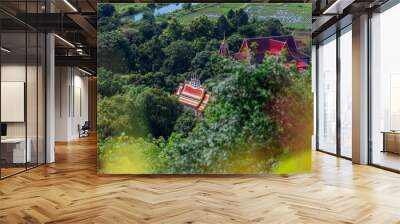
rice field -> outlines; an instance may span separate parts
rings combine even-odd
[[[229,10],[236,10],[243,8],[251,17],[255,17],[258,19],[266,19],[273,18],[278,19],[286,26],[294,29],[309,30],[311,29],[311,14],[312,6],[311,4],[287,3],[272,3],[268,4],[264,3],[207,3],[193,6],[193,10],[191,11],[184,10],[175,13],[176,17],[181,23],[187,24],[194,20],[195,18],[203,15],[213,19],[217,20],[220,15],[227,15]]]
[[[161,21],[170,17],[174,17],[184,24],[188,24],[200,16],[206,16],[212,20],[217,20],[219,16],[228,14],[229,10],[236,10],[243,8],[252,19],[254,17],[259,20],[264,20],[274,18],[279,20],[287,27],[298,30],[304,30],[308,31],[311,30],[311,23],[312,19],[311,17],[312,5],[309,3],[202,3],[200,4],[192,4],[191,10],[180,10],[158,16]],[[147,4],[117,3],[119,4],[114,4],[116,11],[120,13],[125,12],[130,8],[135,8],[140,12]]]

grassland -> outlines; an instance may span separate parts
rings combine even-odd
[[[227,15],[228,11],[232,9],[232,10],[236,10],[240,8],[245,8],[247,4],[248,3],[203,3],[205,4],[194,5],[192,11],[180,11],[176,13],[179,21],[184,24],[188,24],[190,23],[197,17],[204,15],[208,17],[213,20],[217,20],[220,15]]]
[[[117,13],[121,14],[125,12],[130,8],[140,9],[146,5],[144,4],[140,4],[124,3],[115,3],[117,4],[113,4]]]
[[[294,3],[220,3],[203,3],[199,4],[193,4],[191,10],[179,10],[172,13],[169,13],[159,16],[161,21],[165,21],[169,17],[176,17],[182,24],[189,24],[196,18],[200,16],[206,16],[212,20],[217,20],[220,15],[227,15],[229,10],[236,10],[243,8],[250,16],[250,18],[254,17],[261,20],[270,18],[274,18],[278,19],[287,27],[298,30],[305,30],[309,31],[311,28],[311,14],[312,4]],[[129,8],[134,8],[138,11],[143,11],[147,4],[139,3],[135,4],[129,3],[119,3],[114,5],[117,12],[122,13],[127,12]],[[158,4],[158,8],[163,5]]]
[[[274,18],[278,19],[286,26],[294,29],[309,30],[311,29],[311,14],[312,6],[311,4],[285,3],[275,3],[271,4],[261,3],[206,3],[202,4],[194,5],[192,11],[182,10],[169,15],[176,15],[179,21],[185,24],[189,23],[197,17],[204,15],[213,20],[217,20],[220,15],[227,15],[229,10],[236,10],[243,7],[247,13],[252,17],[256,17],[258,19],[263,19]]]

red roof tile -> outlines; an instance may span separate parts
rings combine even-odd
[[[235,53],[233,56],[235,59],[241,61],[246,59],[246,54],[243,52],[237,52],[239,53]]]
[[[196,88],[189,84],[185,84],[184,86],[181,94],[195,99],[200,100],[202,99],[205,92],[203,88]]]
[[[209,94],[206,94],[203,99],[200,105],[197,110],[201,112],[203,112],[208,102],[209,98]]]
[[[269,37],[245,38],[242,43],[240,50],[232,56],[235,58],[235,59],[241,61],[246,59],[248,55],[249,47],[250,49],[255,42],[257,46],[254,53],[255,53],[256,61],[258,63],[262,62],[267,52],[273,55],[277,55],[280,52],[285,48],[288,50],[288,62],[293,60],[297,61],[301,61],[306,65],[305,61],[308,61],[310,57],[303,53],[299,52],[295,41],[292,36],[272,36]]]
[[[185,105],[191,107],[200,112],[202,112],[205,108],[208,102],[209,96],[209,95],[205,93],[205,89],[200,87],[198,88],[194,87],[189,83],[185,83],[182,87],[182,84],[178,89],[176,93],[178,97],[179,102],[180,102]]]
[[[269,39],[268,43],[269,47],[268,46],[267,52],[268,50],[271,54],[276,55],[285,47],[285,43],[283,42],[272,39]]]

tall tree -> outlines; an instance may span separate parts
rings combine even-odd
[[[286,29],[280,21],[276,19],[269,19],[265,21],[260,21],[256,22],[257,26],[256,31],[257,35],[262,36],[278,36],[283,35],[288,33],[287,29]]]
[[[113,4],[103,3],[104,4],[99,4],[98,15],[100,18],[103,17],[108,17],[113,16],[115,12],[115,8]]]
[[[170,96],[165,92],[159,89],[147,89],[140,94],[137,99],[137,107],[142,117],[146,123],[148,128],[154,137],[157,138],[161,136],[165,137],[169,137],[173,130],[176,121],[182,112],[184,107],[180,104],[174,96]]]
[[[256,36],[256,28],[255,24],[249,24],[241,26],[240,26],[238,30],[239,33],[244,36],[249,38],[252,37]]]
[[[127,83],[119,76],[121,75],[115,75],[111,72],[107,70],[102,67],[101,66],[98,70],[97,75],[98,79],[97,84],[98,93],[102,96],[111,96],[115,95],[120,94],[123,92],[123,86]]]
[[[236,13],[235,18],[236,16],[236,24],[238,27],[241,26],[248,24],[248,20],[249,20],[248,14],[243,10],[245,9],[239,9]]]
[[[237,33],[235,33],[229,37],[227,41],[229,46],[229,50],[232,52],[238,52],[241,46],[243,40],[243,36]]]
[[[229,20],[232,20],[234,18],[235,14],[235,13],[231,8],[228,12],[227,16]]]
[[[198,37],[204,37],[208,38],[212,37],[214,26],[213,22],[205,16],[201,16],[201,17],[195,19],[189,26],[191,32],[193,36]]]
[[[244,25],[248,24],[248,22],[249,18],[247,14],[244,10],[245,9],[240,9],[236,11],[235,12],[231,11],[228,12],[228,19],[231,24],[233,29],[236,30],[241,26]]]
[[[173,42],[167,47],[162,50],[167,57],[163,64],[162,68],[162,72],[169,74],[176,74],[186,72],[190,67],[192,58],[193,58],[195,53],[192,46],[190,42],[182,40],[178,40],[178,41]]]
[[[146,21],[150,23],[150,24],[154,24],[156,19],[155,18],[155,17],[152,12],[146,11],[143,13],[143,21]]]
[[[215,36],[218,37],[223,37],[224,35],[229,36],[231,34],[232,30],[232,28],[226,17],[223,15],[221,15],[218,19],[217,23],[216,24],[216,32]]]
[[[171,42],[182,38],[183,32],[183,26],[178,22],[176,18],[173,18],[168,24],[166,29],[163,31],[162,35],[162,39],[169,44]]]
[[[177,120],[174,127],[174,131],[180,133],[184,136],[188,136],[188,135],[196,125],[197,119],[193,111],[189,110],[185,110],[183,113]]]
[[[160,41],[156,36],[149,41],[146,42],[139,47],[138,69],[141,72],[146,72],[157,71],[160,69],[165,57],[164,53],[163,55],[162,46]]]
[[[115,72],[119,72],[121,73],[129,71],[129,64],[132,58],[131,57],[130,45],[126,37],[119,31],[113,31],[111,32],[105,32],[99,33],[98,40],[98,50],[99,64],[108,70]]]

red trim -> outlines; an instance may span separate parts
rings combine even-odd
[[[184,87],[180,86],[178,89],[177,94],[179,102],[180,102],[185,105],[193,108],[201,112],[204,110],[207,104],[209,97],[210,96],[204,92],[206,91],[202,88],[196,88],[192,86],[190,85],[192,84],[184,84]]]
[[[182,92],[181,93],[182,95],[186,95],[193,98],[200,100],[201,100],[202,97],[203,99],[204,91],[205,93],[204,89],[200,88],[195,88],[190,85],[190,84],[185,84]]]

